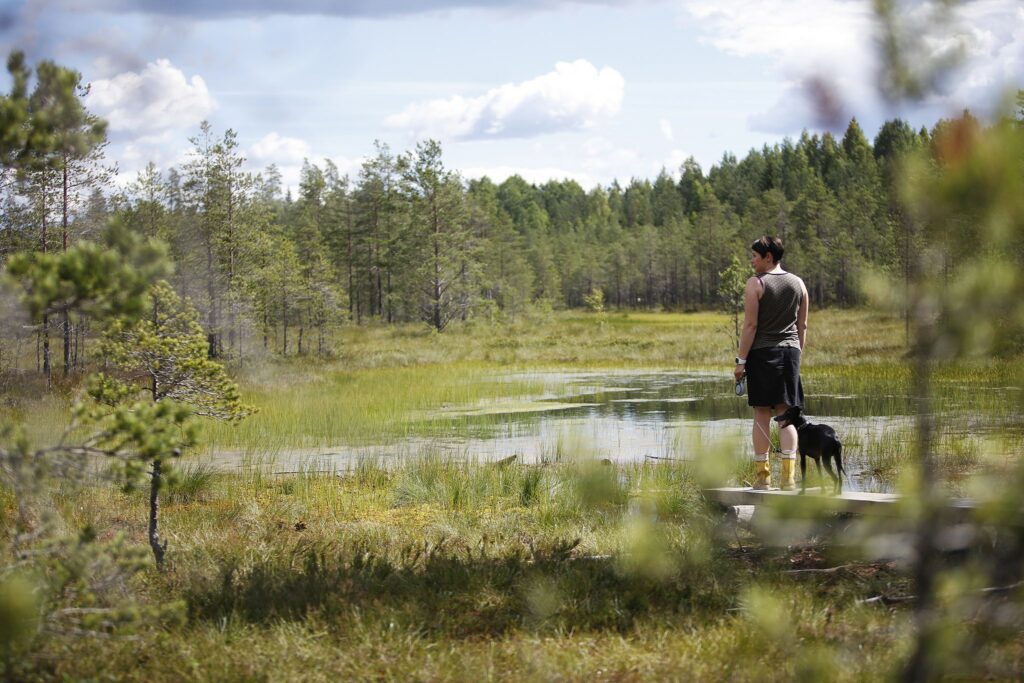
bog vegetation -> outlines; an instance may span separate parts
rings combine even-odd
[[[126,189],[114,189],[103,123],[84,109],[79,75],[47,61],[31,67],[17,52],[8,61],[12,89],[0,99],[0,246],[7,285],[0,352],[5,404],[0,425],[0,650],[8,679],[116,678],[150,680],[551,678],[850,679],[1017,678],[1024,669],[1020,490],[1024,471],[1002,443],[1020,437],[1019,410],[972,393],[971,414],[947,415],[939,388],[1019,386],[1024,209],[1024,105],[985,127],[968,114],[920,130],[889,120],[871,141],[853,120],[841,138],[810,134],[702,169],[691,159],[674,175],[586,189],[569,180],[532,186],[521,179],[465,181],[447,167],[434,140],[396,154],[381,144],[354,179],[307,163],[297,193],[283,192],[276,169],[245,173],[234,132],[200,127],[188,163],[161,171],[151,165]],[[198,445],[252,450],[398,439],[459,425],[421,419],[428,410],[537,394],[531,381],[488,382],[498,368],[605,367],[710,368],[731,355],[740,253],[766,229],[788,242],[787,265],[807,279],[814,305],[874,307],[823,313],[820,338],[810,337],[820,382],[872,391],[895,385],[914,398],[914,432],[850,442],[907,492],[902,527],[890,531],[823,516],[802,529],[813,542],[774,544],[728,524],[702,500],[703,485],[743,480],[745,464],[728,444],[701,444],[698,462],[612,464],[569,452],[542,466],[456,462],[426,447],[409,461],[364,461],[348,472],[270,474],[258,464],[228,476],[187,459]],[[977,497],[977,519],[957,527],[949,516],[948,483]],[[999,419],[1003,432],[989,442],[970,437],[978,416]],[[892,85],[912,94],[907,74],[894,69]]]

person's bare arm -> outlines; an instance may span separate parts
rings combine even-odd
[[[797,328],[799,340],[799,345],[802,352],[806,345],[807,329],[809,306],[809,298],[806,286],[801,283],[803,291],[801,301],[798,309],[797,320]]]
[[[747,280],[744,296],[744,320],[738,352],[738,357],[745,360],[748,355],[756,333],[760,298],[762,291],[762,283],[758,278],[752,277]],[[745,366],[737,364],[734,373],[737,382],[745,374]]]

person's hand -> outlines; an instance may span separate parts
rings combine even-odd
[[[736,381],[739,381],[745,376],[746,372],[745,365],[739,364],[735,364],[734,376]]]

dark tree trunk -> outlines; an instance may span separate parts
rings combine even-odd
[[[210,307],[208,317],[208,324],[207,337],[209,358],[214,359],[221,357],[221,345],[219,331],[219,300],[216,290],[213,247],[209,236],[206,243],[207,268],[207,291]]]
[[[69,245],[68,215],[69,211],[68,202],[69,182],[67,165],[69,161],[65,155],[62,177],[62,248],[65,253]],[[66,310],[62,315],[61,325],[63,333],[63,377],[69,377],[72,368],[71,353],[72,331],[69,314]]]
[[[42,368],[46,379],[47,389],[51,388],[52,384],[52,373],[49,334],[49,316],[43,314],[41,331],[42,337]]]
[[[42,337],[42,367],[43,373],[46,379],[46,383],[48,390],[52,385],[52,372],[49,339],[49,318],[45,313],[42,317],[41,333]],[[48,250],[47,245],[48,238],[47,231],[46,208],[46,189],[44,184],[41,206],[41,252],[45,254]]]
[[[283,348],[282,355],[287,356],[288,350],[288,314],[287,301],[286,297],[282,297],[282,315],[283,337]]]
[[[158,495],[162,478],[162,464],[160,459],[155,459],[151,473],[149,518],[148,539],[158,568],[162,570],[164,558],[167,548],[167,541],[160,543],[158,518],[159,510]]]

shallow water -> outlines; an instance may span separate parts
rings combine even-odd
[[[730,376],[705,372],[563,372],[504,376],[504,380],[539,379],[548,390],[536,399],[484,406],[454,406],[420,419],[458,421],[457,434],[482,434],[476,437],[415,438],[395,444],[364,447],[343,447],[280,452],[271,456],[273,470],[285,471],[346,469],[361,458],[390,459],[433,454],[468,460],[490,461],[515,456],[522,462],[532,463],[577,458],[606,458],[616,462],[642,461],[646,459],[694,460],[702,450],[713,449],[748,459],[752,452],[750,444],[751,412],[744,397],[736,397]],[[861,441],[913,423],[910,397],[881,390],[864,395],[806,393],[808,419],[833,426],[841,437],[855,435]],[[892,485],[868,472],[865,459],[847,450],[845,461],[850,490],[888,491]],[[223,452],[214,456],[214,465],[231,470],[243,464],[244,454]]]

